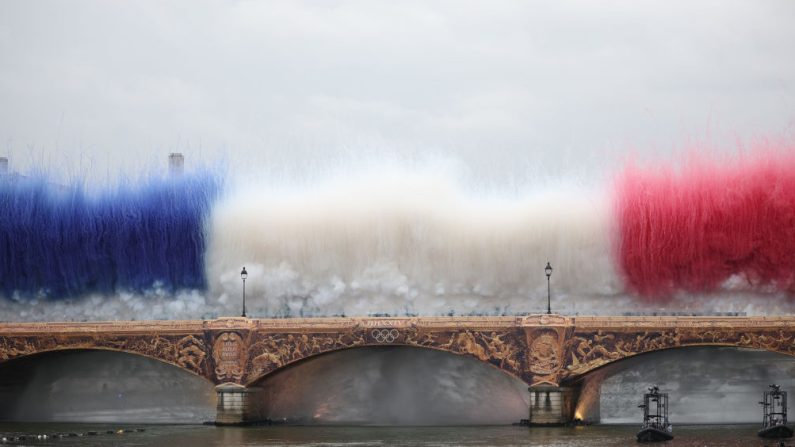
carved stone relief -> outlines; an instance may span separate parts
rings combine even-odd
[[[68,335],[55,335],[8,337],[0,336],[0,362],[23,356],[48,351],[70,349],[108,349],[136,353],[168,362],[191,371],[199,375],[206,376],[206,347],[204,341],[193,335],[136,335],[99,334],[78,336]]]
[[[565,317],[554,315],[536,315],[523,317],[503,317],[355,318],[262,320],[235,318],[206,321],[174,321],[82,323],[0,323],[0,362],[41,352],[65,349],[105,349],[136,353],[170,363],[205,377],[214,382],[250,383],[275,370],[306,357],[335,350],[367,345],[404,345],[430,348],[471,356],[509,372],[531,384],[556,383],[579,376],[607,363],[645,352],[682,346],[709,345],[745,347],[795,355],[795,317],[626,317]]]
[[[234,332],[222,332],[216,339],[213,346],[213,358],[215,363],[215,367],[214,371],[218,382],[226,382],[230,381],[237,382],[241,380],[245,373],[247,354],[243,341],[240,335]]]
[[[687,346],[710,345],[747,347],[795,355],[795,346],[793,342],[795,335],[795,328],[770,330],[737,331],[729,328],[711,327],[685,327],[679,328],[654,330],[590,331],[576,331],[566,344],[566,376],[580,375],[612,361],[645,352]]]
[[[476,331],[465,329],[453,332],[431,332],[407,331],[404,344],[445,350],[461,354],[470,355],[521,377],[527,376],[525,365],[526,346],[523,332],[519,330],[511,331]]]
[[[530,346],[530,355],[529,368],[532,373],[540,375],[549,375],[553,374],[558,370],[560,363],[558,355],[559,345],[557,332],[551,330],[547,330],[541,332],[535,336]]]
[[[252,382],[266,374],[293,362],[319,353],[359,346],[383,344],[419,346],[449,351],[461,354],[470,355],[520,376],[525,375],[524,364],[525,349],[518,332],[461,330],[452,332],[438,332],[422,331],[414,327],[403,329],[388,327],[384,328],[363,329],[335,334],[326,333],[277,334],[269,333],[257,333],[249,349],[250,367],[245,381]]]
[[[320,353],[334,350],[366,345],[365,332],[361,330],[335,333],[258,333],[254,334],[248,350],[249,366],[246,381],[250,382],[289,363]]]

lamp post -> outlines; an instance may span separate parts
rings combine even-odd
[[[248,275],[247,271],[246,270],[244,266],[240,274],[243,284],[243,306],[242,317],[246,317],[245,293],[245,282]]]
[[[548,284],[548,307],[547,314],[551,314],[551,308],[550,287],[550,278],[553,271],[553,269],[548,261],[547,264],[545,268],[545,273],[547,278]]]

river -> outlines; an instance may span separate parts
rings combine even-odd
[[[608,446],[613,447],[635,445],[634,436],[637,430],[636,425],[602,425],[582,427],[536,428],[505,426],[429,427],[301,426],[218,427],[202,425],[141,425],[129,426],[117,424],[0,423],[0,436],[64,433],[84,434],[83,436],[8,442],[4,445],[64,446],[102,446],[137,447],[158,446],[181,447],[238,446],[477,446]],[[660,445],[682,447],[720,446],[724,447],[777,446],[777,442],[759,439],[756,435],[758,425],[701,425],[677,426],[674,431],[675,439]],[[107,430],[117,432],[126,428],[131,432],[107,434]],[[795,446],[795,442],[787,441],[784,445]],[[89,432],[98,432],[98,435],[84,435]]]

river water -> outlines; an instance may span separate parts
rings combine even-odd
[[[499,446],[624,446],[636,444],[634,436],[637,430],[636,425],[603,425],[583,427],[535,428],[504,426],[432,427],[360,427],[338,426],[271,426],[249,427],[219,427],[199,425],[126,425],[30,423],[1,423],[0,436],[64,433],[84,434],[92,430],[101,434],[43,440],[4,442],[5,445],[65,446],[134,446],[139,447],[158,446],[181,447],[238,446]],[[777,446],[779,442],[761,440],[755,435],[758,425],[696,425],[675,427],[673,441],[658,445],[688,447],[720,446],[724,447]],[[108,434],[126,428],[133,432]],[[795,446],[795,442],[787,441],[784,445]],[[133,430],[142,427],[143,432]]]

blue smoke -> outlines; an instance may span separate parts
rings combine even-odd
[[[207,284],[204,269],[206,238],[205,226],[212,204],[220,191],[220,181],[209,172],[165,178],[150,177],[137,185],[126,183],[103,192],[90,194],[80,185],[65,187],[50,183],[44,175],[27,178],[16,176],[0,177],[0,296],[21,298],[42,297],[54,299],[80,296],[89,293],[109,294],[124,291],[141,293],[156,289],[174,292],[183,289],[205,289]]]

